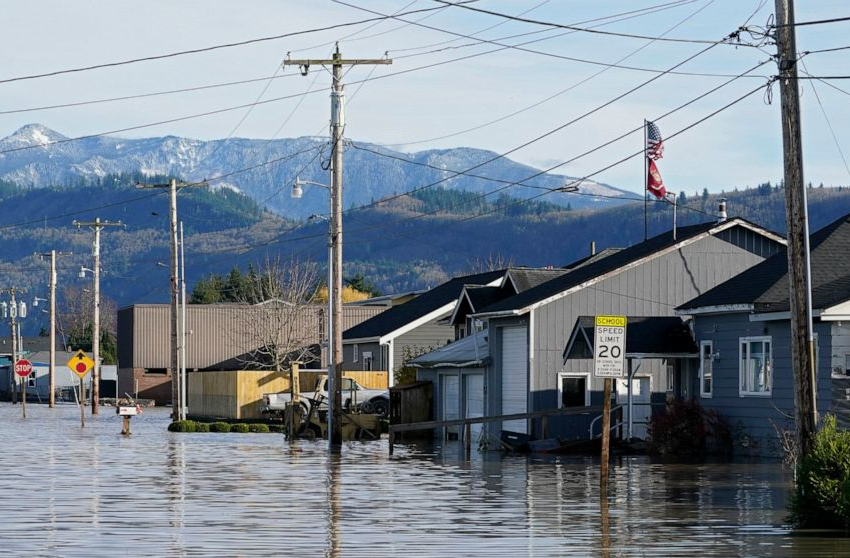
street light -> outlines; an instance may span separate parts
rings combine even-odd
[[[328,374],[329,390],[328,436],[330,448],[333,452],[334,443],[338,441],[339,435],[334,434],[341,432],[341,379],[342,375],[341,364],[335,362],[335,353],[337,345],[335,337],[339,337],[338,341],[341,348],[341,323],[335,323],[337,317],[334,310],[338,304],[341,309],[341,293],[334,288],[335,270],[341,274],[341,261],[334,262],[334,235],[335,225],[331,208],[329,221],[328,244],[328,303],[327,334]],[[332,206],[333,196],[331,187],[315,181],[305,180],[296,177],[292,187],[291,195],[292,199],[300,199],[303,195],[303,185],[313,185],[329,190]],[[311,215],[310,220],[322,217],[316,215]]]
[[[92,349],[94,364],[93,372],[91,377],[92,385],[92,400],[93,414],[96,414],[94,410],[99,403],[99,389],[100,367],[100,296],[99,273],[92,269],[81,266],[77,277],[82,279],[86,278],[86,272],[93,273],[94,289],[94,320],[92,338]],[[99,255],[96,259],[97,267],[99,266]],[[83,381],[81,377],[81,385]]]

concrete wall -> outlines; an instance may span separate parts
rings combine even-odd
[[[714,384],[712,398],[699,396],[703,408],[716,410],[727,419],[733,435],[736,453],[759,455],[781,455],[781,448],[776,428],[793,430],[794,394],[790,348],[790,321],[751,322],[747,313],[695,317],[694,326],[696,341],[713,341],[713,351],[721,355],[713,363]],[[740,337],[771,337],[773,376],[771,395],[767,396],[740,395]],[[831,411],[831,403],[832,325],[828,323],[815,323],[815,331],[818,336],[818,368],[817,372],[818,410],[821,414]]]

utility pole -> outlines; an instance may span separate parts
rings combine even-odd
[[[49,361],[49,408],[55,408],[55,363],[56,353],[55,349],[56,339],[56,311],[55,298],[57,281],[56,264],[56,257],[72,254],[67,252],[56,252],[56,249],[49,252],[39,254],[42,260],[49,257],[50,259],[50,267],[49,288],[50,292],[49,299],[50,304],[49,317],[50,322],[49,331],[50,352]]]
[[[329,377],[329,386],[330,406],[328,434],[330,453],[337,453],[341,452],[342,436],[341,422],[342,382],[342,252],[342,196],[344,111],[344,88],[342,82],[342,66],[347,65],[387,65],[392,63],[392,59],[343,59],[337,43],[333,58],[329,60],[316,60],[304,59],[300,60],[286,59],[282,64],[299,66],[301,73],[306,76],[311,65],[331,65],[333,70],[333,79],[331,95],[331,125],[332,147],[331,170],[331,249],[333,254],[332,271],[332,283],[329,287],[332,293],[331,327],[333,338],[331,342],[332,350],[331,359],[333,372]]]
[[[144,189],[156,188],[169,190],[170,198],[171,276],[171,286],[170,299],[171,309],[170,318],[171,326],[170,330],[171,348],[170,368],[172,388],[172,420],[177,421],[181,419],[180,385],[179,332],[179,316],[180,290],[178,260],[178,232],[177,209],[177,190],[192,187],[205,187],[209,185],[204,181],[197,183],[186,183],[181,181],[179,185],[176,179],[172,178],[168,183],[152,184],[137,183],[136,187]]]
[[[119,227],[123,226],[120,221],[116,222],[102,221],[97,217],[94,222],[79,222],[75,220],[72,224],[79,229],[83,227],[90,227],[94,232],[93,254],[94,258],[94,266],[92,270],[94,278],[94,308],[92,342],[92,349],[94,364],[92,371],[92,415],[99,415],[99,391],[100,369],[100,275],[100,230],[107,227]],[[85,270],[81,268],[80,276],[85,277]]]
[[[17,323],[18,311],[18,303],[16,297],[17,294],[26,294],[26,289],[13,287],[5,289],[0,289],[0,294],[10,294],[10,303],[8,309],[8,316],[10,320],[11,339],[12,347],[12,365],[10,368],[10,379],[9,381],[12,405],[17,403],[17,385],[16,387],[17,378],[14,369],[14,364],[18,359],[18,332],[19,324]],[[4,313],[4,319],[5,317],[5,303],[3,303]]]
[[[784,176],[786,211],[788,271],[790,287],[791,333],[791,347],[796,413],[796,429],[798,448],[802,455],[811,451],[816,423],[816,409],[814,343],[810,278],[809,237],[807,198],[803,175],[799,94],[796,63],[797,57],[793,0],[775,0],[777,57],[778,57],[784,156]]]

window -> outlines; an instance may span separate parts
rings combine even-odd
[[[560,408],[571,407],[581,407],[589,405],[587,387],[587,376],[574,376],[560,375]]]
[[[759,396],[767,396],[771,394],[772,384],[772,350],[770,337],[746,337],[740,339],[740,396],[754,395]]]
[[[29,375],[27,378],[28,386],[29,387],[36,387],[36,373],[34,369]]]
[[[354,363],[358,362],[359,356],[359,345],[355,343],[352,348],[353,353],[352,360]]]
[[[372,371],[372,351],[364,351],[362,355],[363,357],[363,364],[362,369],[365,371]]]
[[[713,394],[713,346],[712,341],[701,341],[700,346],[700,353],[701,357],[700,368],[700,395],[704,398],[711,398]]]

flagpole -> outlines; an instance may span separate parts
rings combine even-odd
[[[673,201],[672,200],[673,210],[673,240],[675,241],[677,238],[677,197],[675,193],[671,193],[672,197]]]
[[[644,124],[643,128],[644,132],[644,151],[643,149],[644,157],[644,171],[643,175],[644,179],[644,240],[645,242],[648,238],[647,209],[648,205],[648,178],[647,155],[648,150],[647,139],[647,122],[644,118]]]

